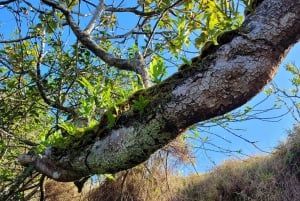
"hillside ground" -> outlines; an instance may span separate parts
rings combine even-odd
[[[45,183],[46,196],[46,200],[53,201],[81,200],[96,201],[112,201],[116,200],[129,201],[155,201],[159,200],[164,201],[263,201],[298,201],[300,198],[300,127],[295,127],[294,131],[290,132],[287,141],[277,146],[272,153],[264,156],[254,156],[244,160],[229,160],[207,173],[199,175],[193,174],[186,177],[174,176],[171,171],[166,173],[159,168],[146,172],[144,168],[140,166],[126,172],[121,173],[113,180],[108,180],[101,185],[96,187],[86,184],[83,193],[77,193],[75,186],[71,183],[60,183],[49,180]]]

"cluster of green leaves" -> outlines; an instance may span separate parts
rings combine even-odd
[[[156,84],[158,84],[162,81],[164,77],[167,73],[167,68],[165,64],[163,59],[161,57],[154,55],[152,59],[152,61],[149,65],[150,77],[152,78],[152,82]]]
[[[162,19],[159,24],[159,29],[170,30],[165,36],[168,46],[169,51],[173,54],[176,55],[182,52],[184,46],[188,47],[191,45],[191,41],[194,41],[193,45],[198,49],[202,47],[206,41],[210,40],[216,42],[217,36],[226,31],[231,30],[238,28],[241,24],[244,16],[240,14],[238,10],[239,6],[238,2],[234,1],[220,0],[215,0],[211,1],[206,0],[202,0],[197,2],[193,1],[184,1],[182,6]]]
[[[241,1],[213,0],[206,0],[196,1],[190,0],[181,2],[179,6],[174,9],[169,7],[178,1],[173,0],[167,1],[157,1],[139,1],[140,5],[144,5],[145,11],[151,12],[159,10],[164,12],[153,19],[155,23],[151,22],[145,24],[144,29],[146,31],[154,34],[153,44],[150,49],[147,49],[147,52],[154,52],[154,56],[151,58],[150,69],[152,77],[154,83],[159,83],[163,77],[164,79],[167,71],[165,71],[168,62],[172,63],[180,61],[188,64],[190,58],[196,56],[208,40],[216,44],[218,36],[227,31],[237,29],[241,24],[243,20],[243,16],[240,12]],[[190,50],[195,50],[196,54],[190,54]],[[165,55],[163,60],[160,55]],[[158,32],[162,33],[154,36]],[[147,39],[145,42],[149,42]]]
[[[150,103],[150,101],[146,99],[145,99],[141,94],[137,100],[133,100],[133,107],[137,110],[142,114],[144,113],[144,110],[146,106]]]
[[[220,0],[213,1],[203,1],[200,8],[204,11],[202,16],[199,17],[203,18],[201,20],[202,23],[200,35],[195,39],[195,43],[196,47],[202,47],[206,41],[212,41],[217,45],[217,37],[224,32],[237,29],[241,24],[243,20],[243,16],[238,10],[239,6],[238,2],[234,1]]]

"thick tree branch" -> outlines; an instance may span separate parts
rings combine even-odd
[[[45,156],[41,158],[37,156],[29,155],[23,154],[25,155],[20,155],[18,158],[22,165],[32,165],[37,171],[41,172],[45,175],[56,180],[65,181],[70,181],[71,177],[73,179],[71,181],[76,180],[78,180],[73,178],[81,178],[87,175],[83,174],[79,174],[81,173],[75,171],[65,170],[62,168],[56,165],[50,160]]]
[[[261,91],[264,86],[274,77],[280,63],[292,45],[300,40],[300,2],[293,0],[264,0],[253,14],[248,15],[240,30],[232,37],[221,45],[213,48],[207,54],[194,58],[191,66],[173,75],[162,83],[136,93],[126,102],[118,106],[118,113],[113,109],[109,111],[116,116],[116,124],[112,127],[108,125],[108,119],[105,115],[97,126],[91,131],[87,131],[83,138],[73,143],[66,150],[49,149],[46,155],[42,157],[23,155],[18,158],[23,165],[30,164],[42,173],[59,181],[70,181],[79,179],[80,177],[96,173],[113,173],[130,168],[148,159],[151,154],[164,146],[193,124],[228,112],[244,104]],[[134,104],[141,97],[148,101],[143,110],[139,110]]]

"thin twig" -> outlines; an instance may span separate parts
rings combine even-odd
[[[41,35],[36,35],[32,36],[28,36],[21,38],[10,40],[4,40],[0,41],[0,44],[11,43],[20,42],[25,40],[29,40],[30,39],[39,37]]]

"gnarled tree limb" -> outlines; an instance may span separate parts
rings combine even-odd
[[[249,14],[241,28],[231,40],[215,48],[205,58],[194,58],[191,67],[183,70],[173,75],[162,83],[136,93],[126,102],[119,106],[119,112],[111,111],[117,115],[116,123],[112,128],[108,124],[107,118],[103,117],[98,126],[93,131],[89,131],[77,142],[78,146],[63,150],[51,149],[46,156],[30,158],[30,156],[23,155],[18,158],[23,165],[33,165],[37,170],[46,175],[53,178],[55,173],[55,179],[59,181],[69,181],[76,180],[85,175],[97,173],[113,173],[130,168],[148,159],[150,155],[168,143],[194,123],[224,114],[244,104],[261,91],[264,86],[274,77],[280,63],[292,45],[300,40],[300,0],[264,0],[253,14]],[[134,106],[133,100],[138,100],[140,96],[149,101],[142,112]],[[47,161],[42,159],[47,156]]]

